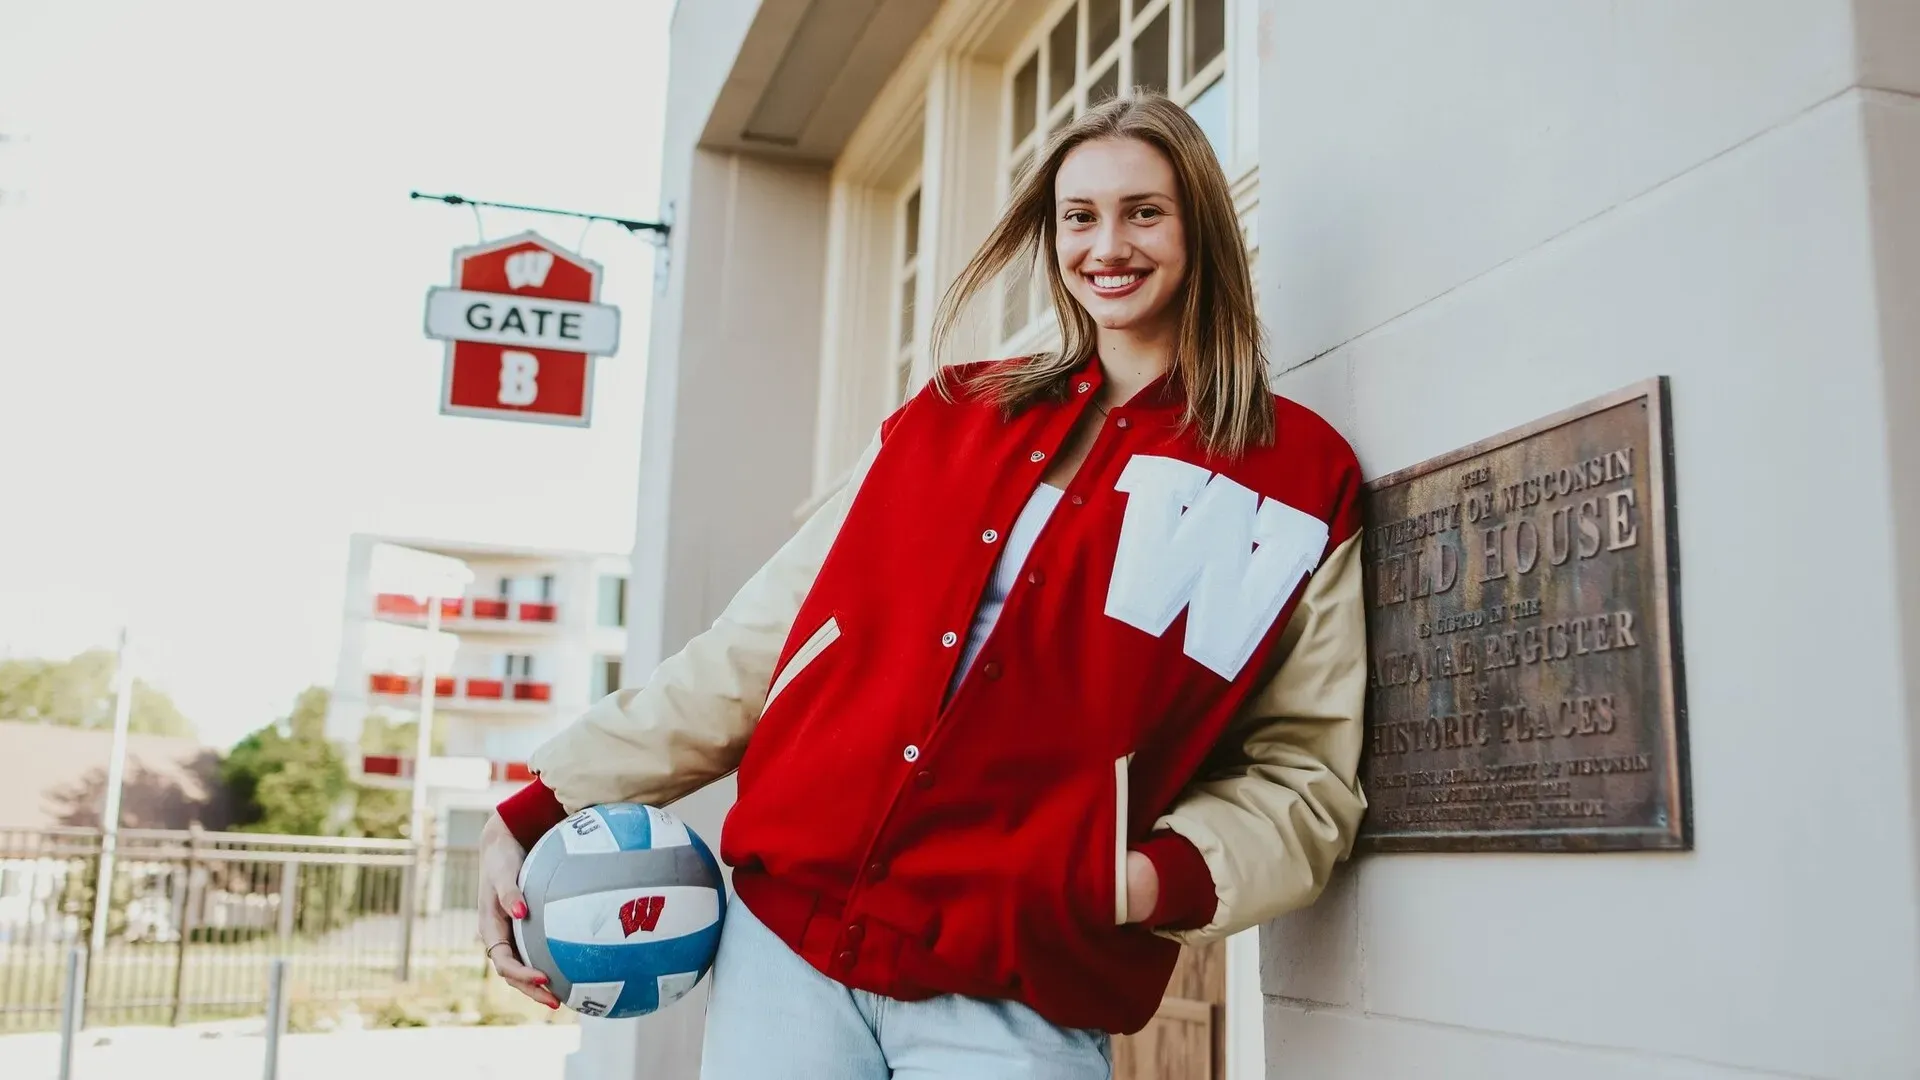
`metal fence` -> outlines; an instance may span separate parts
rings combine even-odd
[[[487,968],[475,938],[476,851],[436,846],[419,853],[410,841],[279,836],[193,831],[121,830],[113,866],[105,943],[88,954],[86,1021],[91,1024],[171,1023],[256,1014],[266,1008],[267,973],[273,958],[286,958],[291,998],[347,1000],[413,979],[481,984]],[[57,1027],[65,960],[70,946],[89,943],[103,838],[96,828],[0,830],[0,1032]],[[412,875],[419,874],[418,904],[410,917],[406,912]]]

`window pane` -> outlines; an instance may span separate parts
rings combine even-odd
[[[1088,55],[1090,63],[1097,59],[1119,37],[1121,17],[1119,0],[1088,0]]]
[[[1213,82],[1188,105],[1187,110],[1208,137],[1216,155],[1223,165],[1230,161],[1226,78],[1220,78]]]
[[[1225,0],[1187,0],[1187,65],[1182,73],[1183,80],[1192,78],[1225,49]]]
[[[905,261],[911,263],[917,256],[919,235],[921,194],[918,189],[908,199],[905,210],[904,235]]]
[[[1168,17],[1170,9],[1163,9],[1161,13],[1135,37],[1132,49],[1132,85],[1136,88],[1166,93],[1168,83],[1169,40]]]
[[[625,599],[627,579],[622,576],[604,575],[599,579],[598,596],[598,625],[605,627],[621,627],[625,625],[624,616]]]
[[[1050,138],[1064,128],[1074,116],[1074,111],[1071,106],[1066,106],[1053,116],[1048,124],[1047,135]]]
[[[1033,152],[1029,151],[1021,154],[1014,160],[1009,171],[1009,193],[1017,191],[1024,179],[1025,175],[1031,164]]]
[[[1038,115],[1038,53],[1016,72],[1013,87],[1012,141],[1016,144],[1034,129]]]
[[[1117,60],[1092,79],[1088,92],[1088,105],[1095,105],[1104,100],[1116,96],[1119,88],[1118,62]]]
[[[900,358],[896,366],[896,389],[895,400],[902,403],[907,400],[911,379],[911,354]]]
[[[916,275],[910,273],[902,283],[899,316],[900,321],[899,344],[904,347],[912,342],[914,335],[914,306],[916,287]]]
[[[1050,106],[1057,104],[1070,94],[1074,86],[1076,69],[1077,10],[1070,8],[1050,33],[1048,45],[1048,101]]]

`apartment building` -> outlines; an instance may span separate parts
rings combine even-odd
[[[340,652],[328,721],[329,738],[351,745],[356,778],[364,783],[407,787],[414,772],[410,753],[366,753],[360,739],[369,717],[389,724],[410,723],[419,715],[429,658],[440,760],[429,767],[437,835],[455,843],[471,843],[492,805],[529,778],[524,761],[534,748],[598,699],[623,684],[629,563],[623,556],[359,534],[352,537]],[[436,598],[410,591],[407,581],[380,572],[381,553],[392,548],[454,560],[472,576],[462,595]],[[428,635],[430,604],[439,606],[439,633]]]

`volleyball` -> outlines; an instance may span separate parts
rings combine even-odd
[[[623,803],[587,807],[550,829],[527,854],[519,878],[529,915],[513,924],[515,943],[525,963],[549,976],[551,990],[561,1002],[582,1015],[616,1018],[649,1014],[687,994],[710,968],[717,948],[726,899],[720,868],[705,842],[676,817],[657,807]]]

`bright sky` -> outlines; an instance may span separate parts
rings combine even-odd
[[[654,249],[604,223],[587,233],[583,252],[606,267],[601,300],[622,307],[622,353],[598,363],[591,430],[438,416],[443,345],[421,335],[425,290],[449,279],[451,249],[477,241],[472,211],[406,199],[411,189],[644,218],[655,217],[670,0],[357,0],[300,6],[244,0],[0,0],[0,222],[0,654],[61,656],[110,641],[126,622],[141,675],[170,693],[210,741],[223,744],[285,712],[300,688],[334,678],[349,533],[373,532],[623,552],[631,546]],[[581,242],[581,222],[483,211],[488,239],[535,227],[568,248]]]

